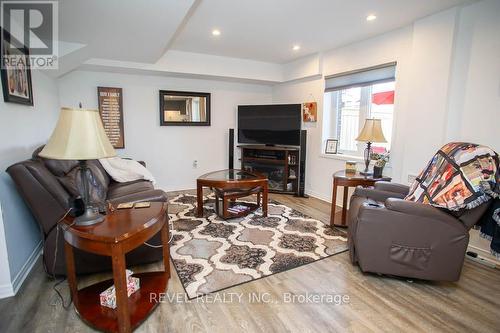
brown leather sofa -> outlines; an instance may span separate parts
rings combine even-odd
[[[469,239],[469,230],[477,223],[488,208],[489,202],[473,209],[456,212],[446,211],[429,205],[402,200],[409,192],[408,186],[386,182],[377,182],[374,188],[357,188],[351,198],[348,216],[348,242],[352,264],[358,264],[362,271],[428,280],[447,281],[457,281],[460,276]]]
[[[62,231],[57,232],[57,223],[72,205],[72,201],[78,193],[72,193],[78,190],[74,180],[81,177],[76,177],[77,161],[59,161],[40,158],[38,154],[42,147],[39,147],[33,154],[31,159],[10,166],[7,171],[14,181],[19,192],[25,201],[39,225],[43,235],[43,263],[48,274],[62,275],[66,274],[64,255],[64,240]],[[166,195],[162,190],[154,189],[152,182],[142,180],[126,183],[118,183],[112,180],[97,160],[88,161],[89,168],[93,171],[91,179],[92,186],[91,197],[100,197],[114,204],[125,202],[156,201],[163,202],[167,201]],[[75,258],[77,273],[82,274],[111,270],[111,262],[109,257],[100,256],[75,249]],[[127,254],[126,258],[128,266],[152,262],[162,259],[162,249],[143,245]],[[160,234],[158,233],[149,242],[153,244],[160,244]],[[57,259],[55,259],[57,234],[58,234],[57,248]]]

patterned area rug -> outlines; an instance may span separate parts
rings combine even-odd
[[[173,238],[171,246],[171,255],[175,268],[187,295],[191,299],[300,266],[346,251],[347,247],[345,232],[335,228],[331,228],[320,221],[316,220],[275,201],[270,201],[268,208],[268,218],[262,218],[260,209],[244,217],[227,220],[220,219],[215,213],[213,193],[204,198],[204,218],[196,218],[196,196],[184,192],[169,201],[169,216],[173,226]]]

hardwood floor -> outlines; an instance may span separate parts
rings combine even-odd
[[[409,282],[405,280],[361,273],[358,267],[351,265],[346,252],[310,264],[191,301],[184,298],[184,292],[174,268],[168,291],[170,297],[177,297],[172,301],[166,300],[135,332],[345,332],[500,332],[500,271],[466,260],[460,281],[456,283],[435,283],[419,281]],[[0,332],[93,332],[78,317],[72,307],[65,311],[52,288],[54,282],[46,276],[39,261],[16,297],[0,300]],[[270,195],[275,199],[304,213],[328,223],[329,219],[329,204],[314,198],[305,199],[282,195]],[[290,293],[297,295],[315,294],[324,295],[346,295],[350,298],[347,304],[285,303]],[[82,286],[104,278],[103,273],[84,278]],[[67,283],[59,286],[67,302],[69,296]],[[264,298],[259,302],[248,298],[260,296]],[[241,302],[237,302],[237,296],[241,294]]]

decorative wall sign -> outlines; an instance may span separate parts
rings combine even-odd
[[[124,137],[123,105],[122,100],[122,88],[104,87],[98,87],[98,102],[100,115],[104,126],[105,131],[110,141],[114,148],[125,148]]]
[[[302,104],[303,123],[304,122],[316,122],[317,120],[317,102],[307,102]]]
[[[14,103],[30,105],[33,105],[33,99],[31,73],[29,58],[29,49],[26,47],[18,48],[12,46],[10,34],[7,31],[0,28],[2,43],[2,49],[1,60],[2,64],[1,69],[1,78],[3,90],[4,101]]]

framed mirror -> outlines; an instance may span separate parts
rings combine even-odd
[[[160,90],[160,126],[210,126],[210,93],[190,92],[170,91]]]

